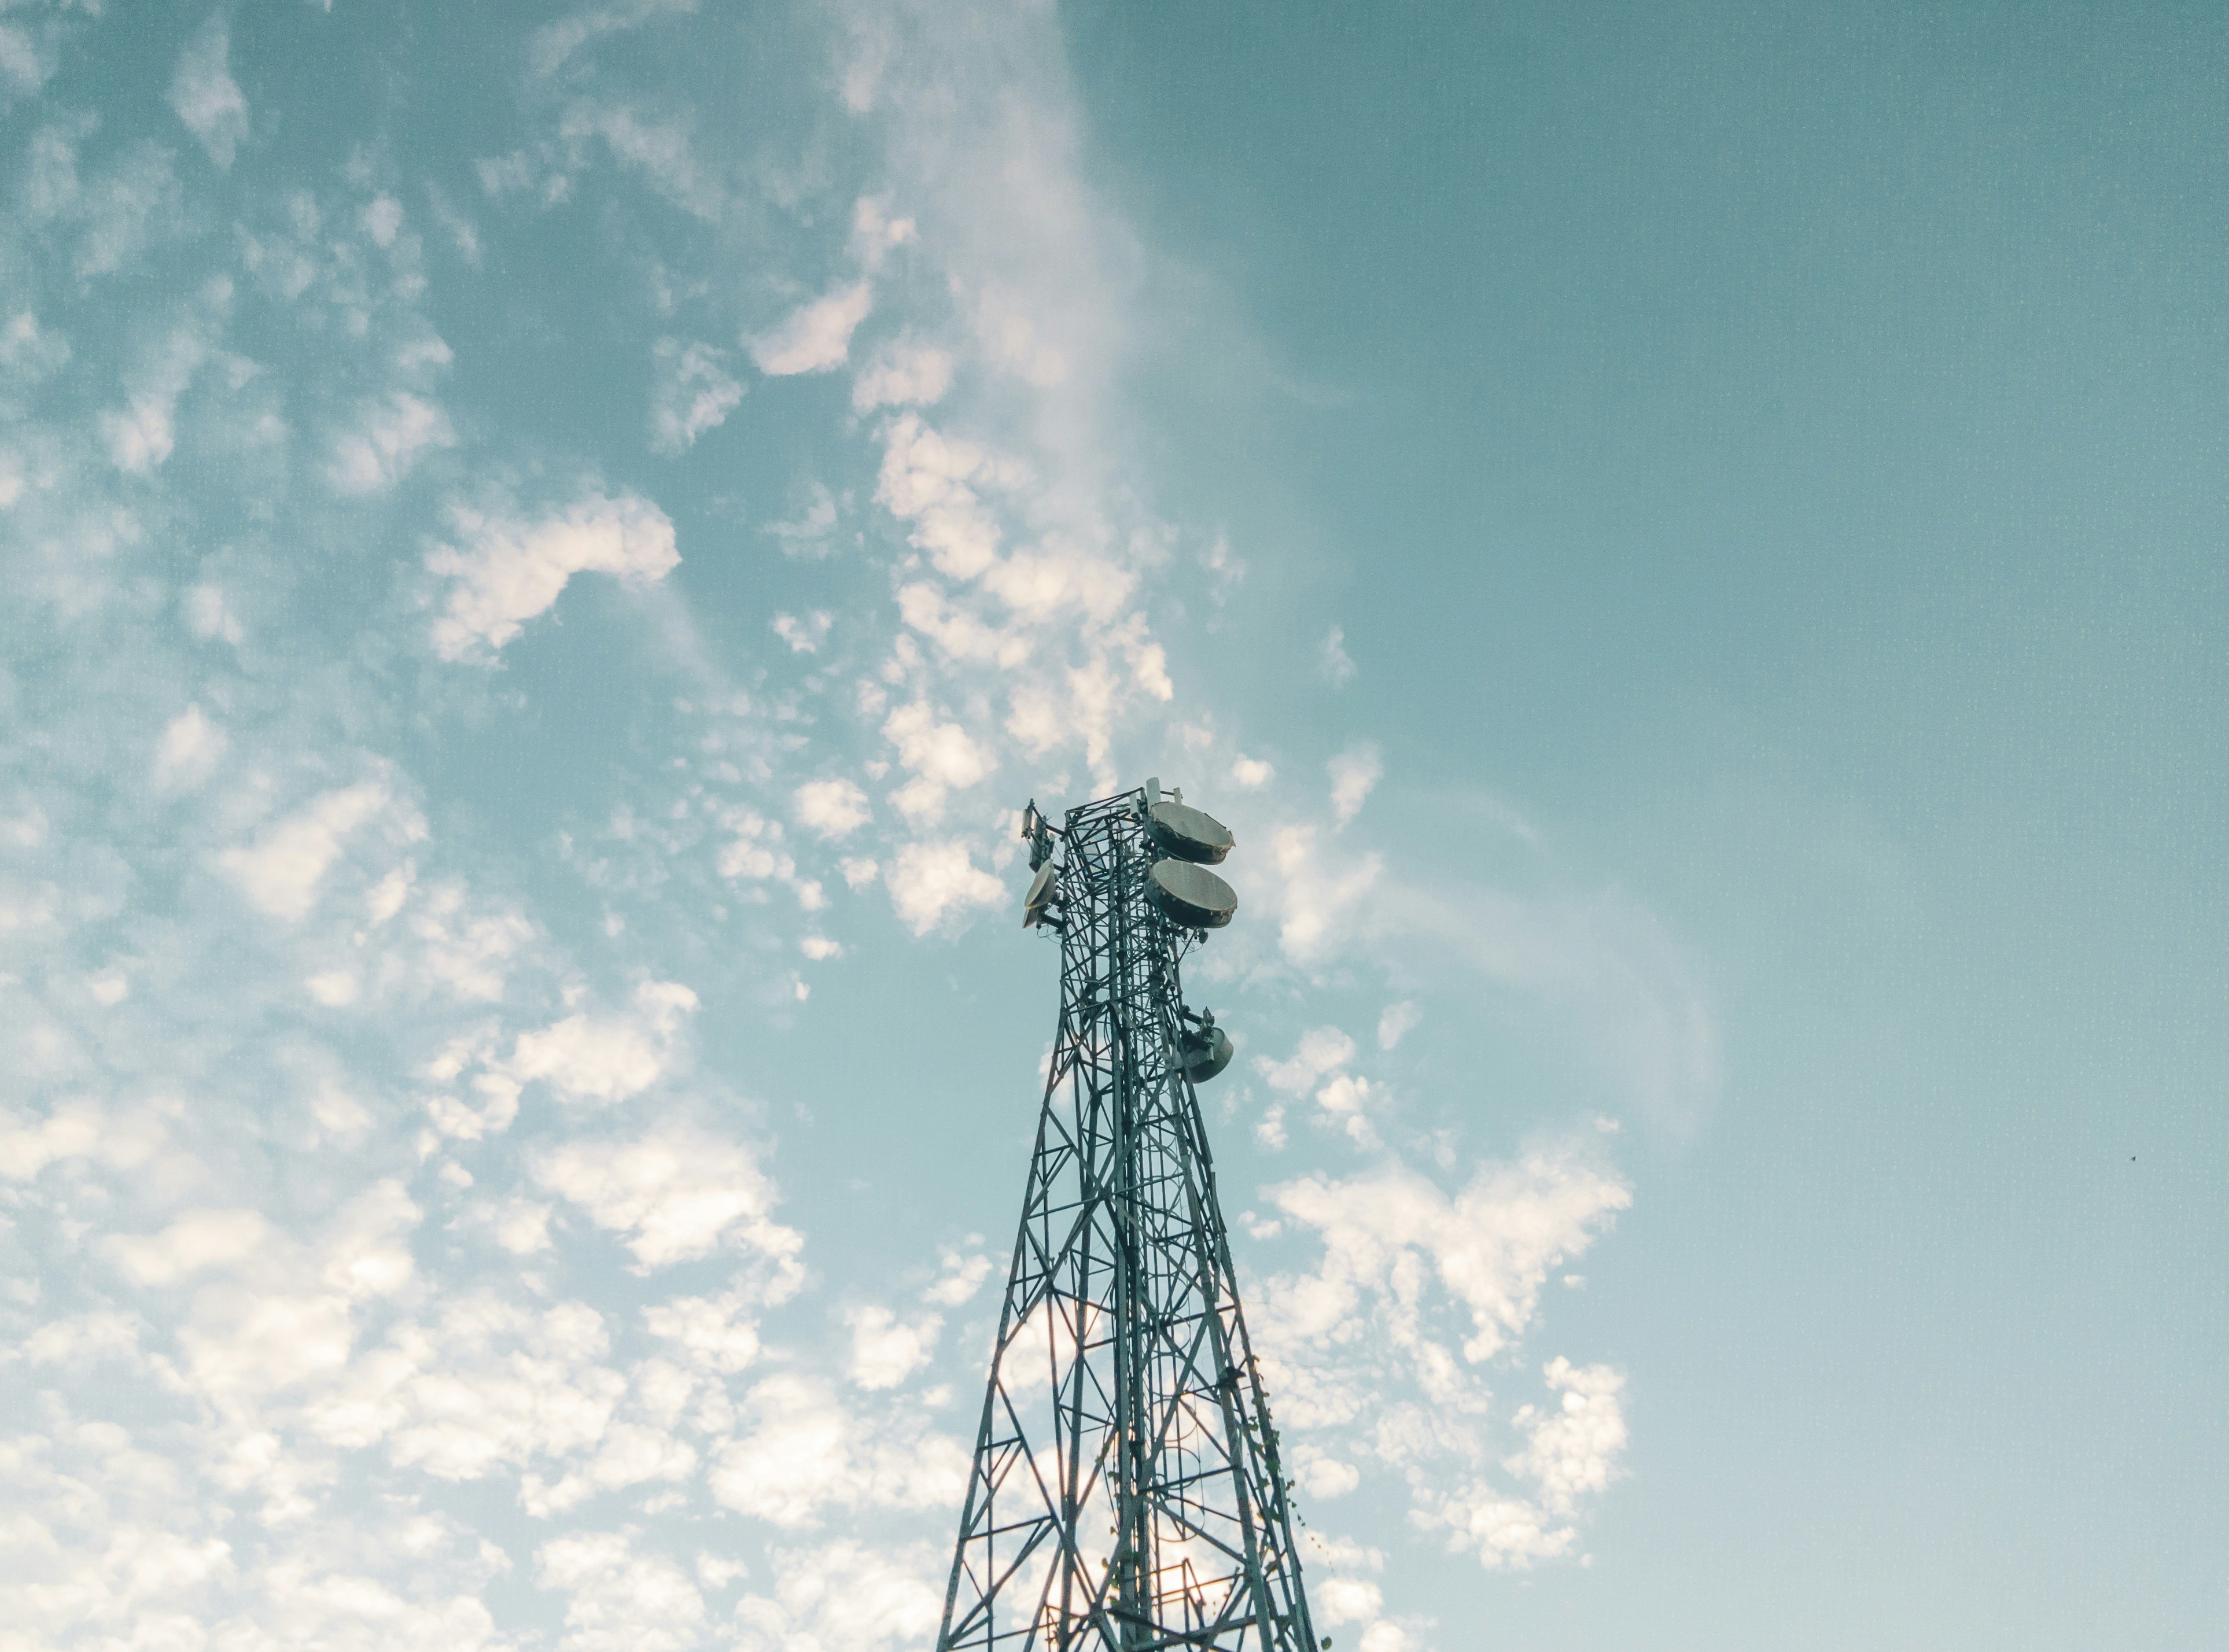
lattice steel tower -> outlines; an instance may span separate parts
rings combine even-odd
[[[1230,1060],[1230,1039],[1182,1000],[1179,960],[1235,912],[1236,896],[1213,871],[1233,842],[1220,823],[1148,785],[1070,810],[1057,832],[1031,804],[1023,821],[1034,871],[1024,922],[1057,930],[1063,948],[1060,1017],[938,1644],[939,1652],[1142,1652],[1159,1649],[1317,1652],[1298,1564],[1277,1442],[1243,1321],[1196,1088]]]

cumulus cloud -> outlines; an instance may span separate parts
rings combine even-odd
[[[793,808],[798,821],[825,841],[838,841],[865,824],[872,816],[865,793],[855,782],[839,776],[806,782],[793,793]]]
[[[518,1085],[543,1080],[567,1098],[602,1103],[625,1100],[651,1086],[665,1070],[684,1018],[698,1006],[697,993],[678,982],[648,981],[637,987],[632,1012],[613,1016],[577,1012],[540,1030],[520,1033],[503,1072]]]
[[[942,1592],[937,1583],[942,1564],[935,1549],[918,1544],[895,1550],[845,1537],[816,1548],[779,1550],[772,1557],[772,1592],[746,1594],[735,1609],[738,1652],[872,1652],[873,1649],[926,1644],[935,1634],[941,1618]]]
[[[686,116],[667,116],[649,107],[583,98],[568,106],[560,126],[561,137],[574,146],[590,138],[601,138],[617,161],[642,173],[658,192],[679,209],[708,222],[717,219],[723,209],[726,195],[716,168],[701,159],[692,141],[691,120]]]
[[[865,412],[884,406],[925,405],[940,402],[950,386],[954,362],[947,350],[902,340],[882,346],[853,382],[852,403],[856,411]]]
[[[176,66],[166,97],[171,107],[221,170],[230,168],[238,145],[247,138],[249,129],[248,110],[245,97],[228,69],[228,28],[223,11],[214,12],[184,48]]]
[[[862,196],[855,203],[849,250],[870,274],[878,271],[890,251],[915,239],[915,224],[910,216],[893,215],[889,196]]]
[[[996,877],[973,865],[967,844],[960,840],[908,843],[883,871],[897,916],[918,935],[926,935],[947,921],[975,908],[999,904],[1006,899],[1006,889]]]
[[[1377,1038],[1380,1049],[1389,1051],[1394,1049],[1407,1034],[1422,1023],[1423,1011],[1415,1002],[1404,1000],[1389,1006],[1381,1014],[1378,1025]]]
[[[1316,828],[1288,826],[1274,831],[1269,845],[1271,865],[1276,875],[1280,946],[1286,956],[1296,963],[1314,963],[1329,955],[1346,937],[1346,929],[1383,871],[1383,859],[1375,853],[1352,859],[1335,858],[1336,850],[1325,846]]]
[[[709,1255],[726,1239],[741,1244],[761,1257],[780,1261],[793,1257],[802,1244],[801,1235],[771,1220],[775,1192],[749,1150],[678,1124],[628,1141],[571,1141],[536,1156],[533,1173],[540,1186],[582,1206],[598,1225],[626,1236],[625,1242],[642,1268],[652,1268]]]
[[[956,721],[941,720],[927,701],[916,701],[893,710],[883,724],[883,734],[896,749],[897,759],[914,778],[891,794],[891,801],[910,818],[933,820],[941,813],[947,791],[974,786],[995,768],[995,761]]]
[[[190,705],[167,724],[157,744],[153,776],[158,790],[189,790],[205,781],[227,750],[229,740],[222,729],[206,716],[198,704]]]
[[[755,1310],[761,1302],[778,1297],[785,1292],[780,1288],[771,1293],[752,1294],[734,1290],[716,1297],[681,1297],[645,1309],[645,1325],[651,1334],[672,1344],[678,1356],[697,1368],[726,1376],[753,1365],[760,1354],[761,1342]],[[798,1276],[793,1270],[777,1277],[780,1287],[793,1286]]]
[[[334,486],[343,493],[357,495],[388,490],[396,485],[429,450],[454,446],[456,438],[447,415],[438,405],[408,392],[395,391],[384,398],[365,402],[359,410],[356,427],[338,436],[328,472]]]
[[[1628,1439],[1622,1404],[1624,1375],[1606,1365],[1577,1367],[1560,1355],[1548,1363],[1544,1373],[1549,1387],[1561,1395],[1559,1404],[1545,1409],[1527,1405],[1518,1411],[1514,1423],[1531,1437],[1526,1448],[1508,1461],[1506,1466],[1538,1483],[1547,1508],[1567,1516],[1583,1496],[1603,1492],[1616,1472]]]
[[[795,310],[780,325],[749,342],[750,354],[761,371],[772,377],[831,370],[846,360],[852,333],[871,309],[871,286],[864,280],[838,289]]]
[[[713,1495],[722,1505],[790,1529],[817,1524],[830,1512],[851,1513],[873,1508],[924,1510],[956,1507],[966,1482],[969,1457],[956,1442],[908,1419],[850,1411],[833,1390],[786,1372],[765,1379],[752,1389],[742,1405],[739,1437],[721,1452],[710,1475]]]
[[[1376,746],[1365,743],[1334,757],[1327,766],[1331,784],[1331,800],[1337,825],[1343,827],[1353,819],[1383,774],[1382,762]]]
[[[931,1361],[941,1327],[941,1318],[933,1314],[903,1319],[887,1307],[870,1303],[847,1310],[844,1321],[851,1333],[851,1345],[847,1372],[851,1381],[863,1389],[873,1391],[894,1388]]]
[[[132,372],[125,406],[102,412],[99,426],[112,463],[120,470],[142,475],[151,473],[167,461],[175,447],[174,423],[177,402],[209,354],[206,342],[192,326],[177,328],[162,345],[150,351]]]
[[[108,1255],[127,1278],[140,1285],[160,1286],[205,1269],[227,1265],[255,1255],[272,1239],[269,1225],[260,1213],[251,1209],[213,1209],[188,1212],[162,1232],[144,1237],[113,1236],[104,1245]]]
[[[724,370],[724,353],[705,344],[666,337],[658,340],[653,349],[656,378],[651,419],[651,447],[657,452],[672,455],[686,451],[702,434],[719,426],[746,394],[744,386]]]
[[[1318,1080],[1346,1066],[1357,1053],[1354,1041],[1337,1027],[1323,1026],[1304,1032],[1293,1056],[1282,1063],[1262,1056],[1254,1064],[1273,1089],[1287,1094],[1304,1094],[1315,1085]]]
[[[565,1631],[561,1644],[566,1652],[688,1652],[700,1644],[706,1610],[697,1587],[676,1563],[662,1555],[639,1553],[625,1533],[583,1533],[549,1540],[536,1551],[536,1581],[541,1588],[566,1594]]]
[[[1281,1277],[1270,1291],[1281,1324],[1295,1334],[1350,1340],[1359,1333],[1366,1296],[1384,1292],[1405,1256],[1423,1262],[1468,1315],[1470,1333],[1461,1342],[1462,1357],[1473,1365],[1490,1358],[1523,1332],[1536,1313],[1540,1290],[1552,1268],[1584,1252],[1616,1212],[1630,1206],[1631,1190],[1621,1178],[1573,1149],[1537,1151],[1515,1162],[1483,1164],[1463,1189],[1451,1196],[1414,1171],[1395,1165],[1341,1181],[1319,1174],[1272,1189],[1271,1202],[1286,1218],[1320,1236],[1323,1261],[1312,1275]]]
[[[273,916],[298,922],[312,910],[326,874],[340,857],[349,839],[388,807],[391,796],[384,781],[369,780],[322,794],[300,810],[265,828],[250,844],[224,850],[217,862],[254,906]],[[421,836],[423,828],[414,820],[403,835]]]
[[[1234,782],[1244,790],[1258,790],[1274,779],[1275,772],[1274,766],[1267,761],[1247,757],[1242,754],[1235,758],[1230,771]]]
[[[602,572],[635,588],[655,584],[679,564],[672,524],[662,510],[630,492],[614,499],[597,493],[531,523],[494,517],[461,507],[453,513],[461,546],[439,548],[425,559],[430,572],[453,579],[443,613],[432,628],[435,649],[443,659],[455,660],[482,651],[497,652],[518,635],[524,623],[551,608],[575,573]]]
[[[787,614],[776,614],[771,627],[794,653],[814,653],[826,639],[832,624],[832,615],[826,611],[816,611],[801,619]]]
[[[1346,649],[1343,627],[1334,625],[1330,629],[1318,651],[1318,670],[1320,676],[1333,687],[1342,687],[1354,678],[1358,668]]]

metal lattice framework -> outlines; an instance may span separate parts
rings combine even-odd
[[[1183,1006],[1178,962],[1204,933],[1176,927],[1148,896],[1153,785],[1069,811],[1044,920],[1063,940],[1060,1017],[938,1645],[939,1652],[1069,1652],[1069,1649],[1315,1650],[1274,1430],[1241,1310],[1207,1141],[1185,1051],[1201,1021]]]

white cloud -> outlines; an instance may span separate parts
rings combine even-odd
[[[714,1497],[724,1506],[789,1529],[815,1524],[830,1510],[850,1513],[872,1508],[927,1510],[955,1507],[965,1484],[969,1458],[954,1441],[920,1426],[917,1419],[850,1412],[832,1390],[786,1372],[765,1379],[751,1390],[742,1408],[743,1433],[722,1451],[710,1475]]]
[[[568,1595],[562,1645],[566,1652],[688,1652],[699,1645],[706,1610],[699,1591],[677,1564],[661,1555],[638,1553],[626,1533],[575,1533],[545,1542],[536,1552],[538,1586]]]
[[[376,245],[383,248],[391,247],[401,228],[403,215],[401,204],[392,196],[382,193],[364,207],[359,216],[359,222],[364,231]],[[446,363],[452,357],[444,345],[434,359]]]
[[[230,168],[237,145],[247,139],[249,130],[248,109],[244,95],[228,69],[228,29],[223,11],[215,11],[180,55],[168,92],[170,105],[221,170]]]
[[[205,640],[220,640],[236,646],[242,640],[244,631],[222,588],[207,583],[189,587],[184,594],[188,623],[196,637]]]
[[[954,366],[952,356],[944,350],[902,340],[883,345],[856,377],[851,395],[854,409],[864,413],[883,406],[928,405],[940,401],[950,387]]]
[[[1353,1040],[1337,1027],[1323,1026],[1304,1032],[1292,1057],[1282,1063],[1262,1057],[1256,1057],[1255,1065],[1274,1089],[1288,1095],[1304,1094],[1314,1086],[1320,1078],[1340,1070],[1352,1060],[1357,1051]]]
[[[441,547],[426,558],[430,571],[453,579],[443,614],[434,623],[434,646],[443,659],[456,660],[481,649],[499,650],[518,634],[524,624],[551,608],[573,574],[602,572],[637,588],[657,583],[679,563],[672,524],[662,510],[630,492],[615,499],[595,494],[530,524],[491,517],[460,508],[453,514],[465,548]]]
[[[627,1099],[653,1084],[666,1069],[684,1018],[698,1006],[696,993],[678,982],[648,981],[637,987],[633,1012],[604,1016],[579,1012],[542,1029],[520,1034],[503,1072],[517,1085],[544,1080],[566,1098],[607,1103]]]
[[[1382,762],[1376,746],[1365,743],[1333,758],[1327,766],[1331,784],[1331,800],[1337,825],[1342,827],[1353,819],[1383,774]]]
[[[313,908],[324,877],[340,856],[347,839],[389,806],[389,791],[383,782],[373,780],[325,792],[298,812],[259,832],[252,845],[230,848],[219,854],[218,863],[254,907],[274,916],[298,922]]]
[[[103,1248],[122,1272],[135,1283],[149,1286],[164,1285],[203,1269],[227,1265],[253,1256],[269,1244],[273,1234],[260,1213],[249,1209],[213,1209],[188,1212],[162,1232],[145,1237],[112,1236]]]
[[[703,433],[718,427],[742,398],[746,388],[724,369],[724,353],[705,344],[665,337],[657,341],[653,350],[656,375],[651,422],[651,446],[654,451],[674,455],[687,450]]]
[[[1341,864],[1332,864],[1314,827],[1283,826],[1273,832],[1270,844],[1271,863],[1280,879],[1277,888],[1280,947],[1288,958],[1298,963],[1313,963],[1333,953],[1345,939],[1344,930],[1377,882],[1383,869],[1382,858],[1373,853]]]
[[[941,1618],[939,1552],[924,1544],[894,1551],[846,1537],[814,1549],[778,1551],[772,1558],[773,1593],[746,1595],[736,1606],[736,1652],[870,1652],[878,1648],[924,1645],[935,1636]]]
[[[207,717],[198,704],[190,705],[168,723],[157,744],[154,781],[160,790],[189,790],[205,781],[227,750],[229,740],[223,730]]]
[[[640,171],[671,203],[706,222],[716,221],[724,209],[725,192],[716,169],[698,157],[693,141],[692,119],[686,115],[667,119],[648,110],[583,100],[568,108],[560,133],[570,144],[592,136],[601,138],[619,161]]]
[[[1565,1259],[1583,1254],[1615,1215],[1632,1203],[1628,1184],[1575,1149],[1540,1150],[1516,1162],[1482,1164],[1462,1190],[1450,1197],[1416,1172],[1395,1165],[1339,1181],[1319,1174],[1271,1189],[1271,1204],[1287,1218],[1321,1236],[1324,1260],[1313,1275],[1282,1276],[1271,1283],[1264,1320],[1279,1327],[1288,1353],[1314,1338],[1346,1345],[1365,1333],[1370,1313],[1396,1306],[1399,1343],[1421,1352],[1415,1325],[1405,1318],[1415,1310],[1392,1295],[1398,1270],[1421,1260],[1467,1313],[1470,1328],[1461,1347],[1464,1360],[1475,1365],[1496,1354],[1530,1325],[1547,1274]]]
[[[1007,898],[1007,890],[996,877],[974,867],[964,841],[909,843],[901,849],[883,873],[896,914],[918,935],[926,935],[947,919],[979,907],[999,904]]]
[[[651,1482],[676,1482],[691,1478],[699,1461],[696,1450],[663,1428],[620,1421],[613,1424],[587,1462],[566,1472],[553,1484],[534,1472],[521,1478],[520,1503],[529,1514],[542,1518],[565,1511],[599,1494]]]
[[[533,1173],[540,1186],[582,1206],[599,1225],[622,1234],[641,1268],[648,1269],[708,1255],[725,1239],[742,1244],[759,1256],[780,1263],[794,1257],[803,1241],[799,1234],[770,1220],[775,1192],[749,1150],[684,1126],[672,1124],[628,1141],[572,1141],[542,1153],[534,1160]]]
[[[302,1425],[318,1439],[354,1450],[380,1446],[392,1462],[450,1482],[477,1480],[542,1459],[575,1458],[604,1443],[627,1384],[619,1372],[601,1363],[609,1350],[602,1316],[576,1301],[533,1309],[484,1291],[450,1299],[434,1321],[399,1322],[383,1342],[346,1360],[345,1321],[337,1327],[343,1357],[313,1376],[301,1409]],[[209,1339],[203,1352],[246,1368],[255,1388],[270,1387],[262,1366],[247,1364],[267,1350],[241,1344],[236,1332],[232,1340]],[[270,1344],[292,1333],[292,1319],[273,1325]]]
[[[1534,1562],[1562,1558],[1571,1552],[1578,1537],[1575,1527],[1560,1524],[1532,1501],[1508,1495],[1476,1482],[1461,1493],[1442,1501],[1428,1517],[1450,1528],[1450,1543],[1458,1552],[1474,1548],[1482,1564],[1491,1568],[1529,1569]]]
[[[1412,1001],[1402,1001],[1391,1005],[1382,1012],[1378,1025],[1377,1038],[1379,1048],[1388,1051],[1394,1049],[1408,1033],[1421,1024],[1423,1010]]]
[[[814,653],[825,640],[832,624],[832,615],[825,611],[815,611],[802,620],[787,614],[776,614],[771,627],[794,653]]]
[[[1575,1366],[1560,1355],[1544,1368],[1549,1387],[1561,1393],[1560,1404],[1547,1411],[1528,1405],[1519,1410],[1513,1421],[1530,1436],[1530,1444],[1505,1465],[1538,1483],[1546,1507],[1568,1516],[1583,1496],[1604,1491],[1628,1442],[1621,1400],[1625,1378],[1609,1366]]]
[[[674,1344],[680,1355],[698,1369],[725,1375],[742,1371],[756,1360],[761,1349],[756,1319],[752,1311],[758,1299],[739,1290],[715,1297],[683,1297],[645,1309],[645,1326],[652,1334]],[[793,1285],[798,1276],[794,1272],[779,1277],[784,1285]]]
[[[866,794],[856,783],[845,778],[835,777],[810,781],[800,786],[793,794],[793,808],[797,820],[825,841],[839,840],[864,825],[872,817]]]
[[[876,497],[894,515],[913,524],[910,542],[928,551],[939,571],[957,581],[976,578],[996,562],[999,532],[969,484],[973,479],[1013,479],[1007,471],[976,444],[949,439],[910,412],[892,420],[883,433],[884,452]]]
[[[990,1255],[978,1250],[966,1251],[947,1249],[941,1253],[940,1276],[922,1295],[923,1302],[950,1308],[962,1305],[973,1297],[995,1265]],[[975,1236],[970,1236],[970,1245],[980,1242]]]
[[[1334,687],[1343,686],[1355,677],[1357,669],[1345,646],[1343,627],[1334,625],[1329,631],[1319,650],[1318,668],[1320,674]]]
[[[368,402],[360,408],[356,428],[337,438],[328,474],[334,486],[345,494],[362,494],[389,490],[400,482],[429,449],[454,446],[456,438],[447,415],[439,406],[408,392],[396,391],[382,399]]]
[[[1249,758],[1241,755],[1235,758],[1230,771],[1233,781],[1243,790],[1259,789],[1274,779],[1275,772],[1274,766],[1266,761]]]
[[[200,333],[189,325],[175,329],[160,346],[151,350],[134,370],[125,408],[101,412],[99,424],[112,464],[125,472],[145,475],[157,470],[174,452],[176,405],[209,356],[209,346]]]
[[[35,95],[53,73],[56,66],[55,52],[42,48],[27,29],[10,24],[0,24],[0,80],[16,97]]]
[[[551,1241],[548,1227],[553,1207],[547,1204],[515,1197],[504,1200],[489,1212],[492,1231],[498,1244],[509,1253],[519,1256],[531,1255],[550,1248]]]
[[[849,1308],[843,1316],[852,1340],[847,1373],[851,1381],[864,1390],[874,1391],[895,1387],[932,1360],[941,1327],[941,1317],[931,1313],[904,1321],[884,1305],[870,1304]]]
[[[826,554],[839,515],[838,502],[825,485],[816,481],[810,485],[808,504],[795,519],[767,523],[763,530],[782,541],[785,555],[795,556],[816,556]]]
[[[915,239],[915,225],[911,216],[892,216],[890,196],[863,196],[855,202],[850,251],[870,274],[877,272],[890,251]]]
[[[891,801],[911,819],[933,820],[940,815],[948,790],[972,787],[996,767],[996,761],[955,722],[940,721],[927,701],[916,701],[893,710],[883,725],[883,735],[896,747],[898,761],[915,777],[891,794]]]
[[[773,377],[828,370],[842,364],[847,357],[851,334],[870,312],[872,302],[871,287],[864,280],[838,289],[799,308],[777,327],[749,342],[750,353],[761,371]]]

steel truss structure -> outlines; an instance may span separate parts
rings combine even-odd
[[[1184,1006],[1178,963],[1204,933],[1175,926],[1151,898],[1153,785],[1069,810],[1059,839],[1056,877],[1035,913],[1061,934],[1063,1002],[947,1595],[938,1652],[1158,1651],[1167,1648],[1315,1652],[1275,1432],[1245,1327],[1188,1053],[1198,1051],[1202,1019]],[[1037,862],[1054,847],[1031,807]]]

